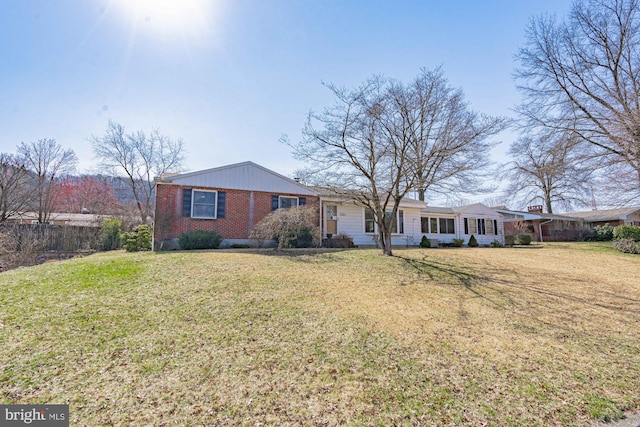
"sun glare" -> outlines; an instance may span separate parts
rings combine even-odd
[[[143,28],[169,36],[179,33],[190,33],[195,35],[204,32],[210,23],[213,1],[209,0],[120,0],[121,8],[134,22],[139,31]]]

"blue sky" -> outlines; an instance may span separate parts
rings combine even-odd
[[[321,85],[322,81],[352,88],[376,73],[407,81],[417,75],[421,67],[432,68],[442,65],[449,82],[464,91],[472,109],[488,114],[507,115],[520,98],[512,79],[514,55],[524,39],[524,29],[532,16],[546,13],[566,16],[571,0],[395,1],[179,0],[0,0],[0,152],[14,152],[17,144],[50,137],[79,155],[79,172],[89,172],[95,165],[89,137],[102,135],[110,118],[132,131],[159,128],[162,133],[185,141],[188,170],[197,170],[250,160],[289,176],[300,165],[292,159],[289,148],[277,142],[283,133],[298,141],[308,110],[320,110],[333,101],[328,90]],[[501,160],[513,136],[504,133],[493,157]]]

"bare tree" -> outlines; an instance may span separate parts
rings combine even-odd
[[[486,143],[486,137],[504,128],[504,120],[480,117],[468,111],[461,92],[448,87],[440,69],[431,72],[423,70],[414,81],[406,85],[400,82],[382,77],[373,77],[356,89],[349,90],[326,85],[335,95],[336,103],[319,114],[311,112],[303,132],[303,139],[294,149],[294,156],[309,163],[317,182],[338,194],[343,194],[370,211],[376,226],[379,244],[385,254],[392,255],[391,238],[396,226],[400,201],[411,191],[418,190],[422,199],[426,190],[432,188],[465,190],[454,186],[455,182],[471,186],[473,172],[477,172],[477,166],[485,164],[490,144]]]
[[[73,150],[64,148],[53,139],[42,139],[36,142],[22,143],[18,146],[18,154],[23,160],[26,168],[33,173],[35,181],[33,188],[35,200],[35,209],[38,215],[38,222],[43,223],[48,222],[59,193],[58,178],[74,171],[78,160]]]
[[[506,192],[513,198],[520,198],[520,203],[523,207],[540,201],[548,213],[553,213],[553,206],[558,204],[568,209],[575,205],[584,206],[588,204],[590,195],[590,185],[593,168],[590,162],[590,158],[581,151],[576,149],[577,138],[569,133],[546,132],[539,135],[521,137],[512,144],[508,153],[513,159],[504,176],[510,182]]]
[[[554,129],[573,133],[584,143],[596,149],[601,157],[600,164],[609,167],[622,164],[634,171],[633,187],[636,192],[640,189],[640,2],[636,0],[576,0],[566,21],[558,22],[553,17],[541,16],[532,20],[526,33],[527,41],[517,56],[521,64],[515,75],[527,100],[518,110],[531,126],[544,126]]]
[[[33,201],[33,193],[29,187],[31,180],[31,175],[24,163],[18,156],[6,153],[0,153],[0,224],[12,216],[22,212],[30,207]]]
[[[405,88],[408,98],[406,103],[410,135],[411,161],[416,174],[415,186],[419,200],[424,201],[427,190],[442,194],[476,193],[483,191],[483,179],[489,172],[489,153],[494,144],[488,138],[503,130],[507,124],[506,119],[479,114],[469,109],[462,90],[450,86],[440,67],[432,71],[423,69],[413,83]]]
[[[370,210],[377,226],[378,240],[384,254],[392,255],[391,232],[400,201],[413,186],[413,179],[407,169],[408,139],[400,132],[395,134],[404,119],[394,104],[403,98],[399,85],[383,77],[373,77],[354,90],[342,89],[330,84],[325,85],[335,95],[336,103],[319,114],[310,111],[303,133],[303,139],[299,144],[292,146],[295,157],[307,162],[315,181],[337,193],[347,195],[360,205]]]
[[[102,163],[101,170],[105,173],[117,177],[131,189],[140,218],[143,223],[153,216],[153,202],[154,178],[168,172],[179,172],[183,169],[184,157],[184,146],[182,140],[174,140],[156,130],[148,134],[141,131],[126,134],[124,126],[109,120],[105,135],[101,137],[92,136],[91,140],[95,156]]]

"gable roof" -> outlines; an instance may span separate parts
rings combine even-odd
[[[316,192],[292,179],[288,178],[273,171],[250,161],[234,164],[205,170],[173,175],[165,175],[156,180],[156,182],[186,186],[229,189],[253,191],[273,192],[277,193],[316,196]]]
[[[625,220],[630,215],[637,213],[640,215],[640,207],[629,207],[625,208],[602,210],[596,210],[581,212],[576,212],[565,214],[569,216],[581,218],[588,222],[597,222],[619,220]]]

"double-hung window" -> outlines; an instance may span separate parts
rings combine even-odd
[[[284,209],[306,205],[306,197],[287,196],[275,195],[271,195],[271,210],[274,211],[278,209]]]
[[[279,196],[279,208],[284,208],[284,209],[298,206],[298,197],[293,197]]]
[[[200,218],[215,219],[217,211],[217,191],[193,190],[191,212],[191,218]]]
[[[397,214],[391,221],[391,233],[396,234],[404,234],[404,214],[403,210],[398,210]],[[365,208],[364,219],[365,233],[376,233],[376,227],[374,215],[372,210],[368,208]],[[385,220],[389,220],[392,214],[392,210],[386,210],[385,213]]]
[[[440,234],[455,234],[455,222],[453,218],[440,218],[439,220],[440,230]]]
[[[477,232],[479,235],[483,235],[487,234],[486,231],[486,225],[485,220],[484,218],[481,218],[477,219]]]

